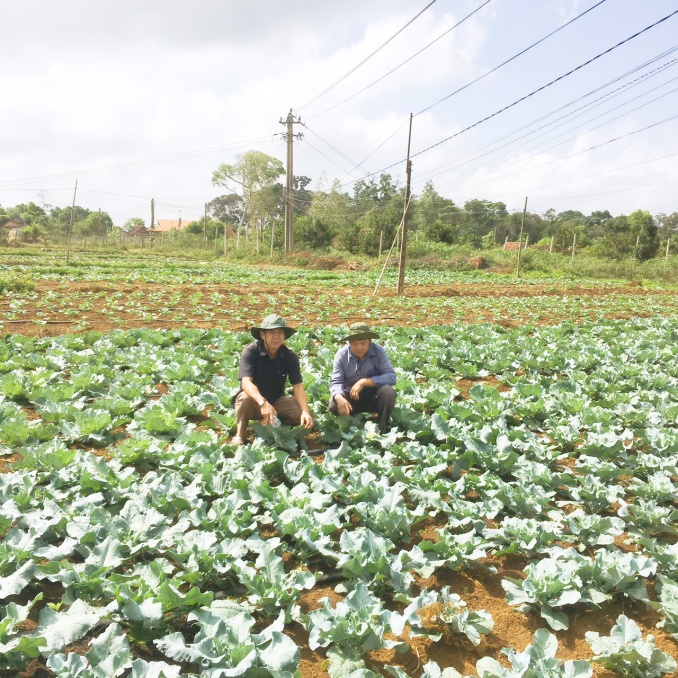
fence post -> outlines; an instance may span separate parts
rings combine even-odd
[[[575,257],[576,239],[576,231],[573,236],[572,252],[571,257],[573,261]]]

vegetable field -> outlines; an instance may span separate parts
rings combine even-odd
[[[147,282],[135,282],[139,297],[97,295],[86,281],[62,281],[42,307],[49,281],[40,276],[35,289],[5,294],[2,320],[28,320],[0,338],[0,676],[275,676],[480,676],[655,676],[675,674],[678,649],[678,321],[673,292],[590,287],[550,282],[480,296],[472,281],[429,282],[402,301],[385,295],[370,307],[367,286],[349,292],[345,283],[314,281],[289,302],[288,323],[304,323],[288,343],[297,352],[316,423],[315,431],[255,426],[253,440],[239,449],[231,445],[239,352],[251,339],[244,327],[283,304],[276,292],[253,283],[229,304],[224,285],[210,308],[226,317],[196,318],[212,292],[187,283],[150,293],[183,295],[174,302],[188,314],[157,329],[133,326],[126,312],[131,298],[162,320],[160,307],[149,302]],[[398,373],[398,400],[390,433],[380,436],[374,422],[326,414],[332,356],[348,322],[356,318],[376,323]],[[79,308],[72,327],[51,327],[59,308],[79,304],[89,291],[90,310]],[[99,324],[88,313],[124,306]],[[443,306],[475,323],[451,321]],[[455,288],[460,293],[435,297],[434,290]],[[498,316],[488,323],[474,305]]]

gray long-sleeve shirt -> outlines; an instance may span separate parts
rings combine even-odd
[[[378,344],[371,342],[367,353],[361,362],[351,350],[349,342],[335,353],[330,389],[330,397],[334,398],[335,394],[342,393],[347,397],[353,385],[362,378],[369,378],[378,386],[385,384],[394,386],[396,382],[396,374],[384,348]]]

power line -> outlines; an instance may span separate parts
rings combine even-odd
[[[463,23],[490,2],[492,0],[486,0],[484,3],[471,12],[449,29],[443,33],[407,59],[391,70],[373,82],[357,92],[336,104],[308,118],[311,119],[322,115],[347,102],[367,90],[399,69],[407,63],[416,57]],[[606,0],[602,0],[597,4],[601,4]]]
[[[270,136],[265,136],[230,144],[192,151],[114,165],[49,175],[45,175],[0,181],[0,185],[8,185],[37,181],[49,181],[64,180],[72,178],[132,170],[150,166],[168,164],[205,156],[227,152],[254,145],[261,145],[265,141],[270,143]]]
[[[527,94],[508,105],[472,124],[452,135],[412,155],[412,158],[422,154],[452,139],[513,107],[558,82],[589,65],[598,59],[660,24],[678,13],[678,9],[663,18],[632,35],[608,49],[602,52],[571,70]]]
[[[530,171],[572,158],[616,142],[626,138],[648,130],[678,118],[677,114],[650,124],[617,137],[612,138],[605,141],[568,155],[533,166],[522,172]],[[514,176],[520,172],[513,172],[511,176]],[[474,184],[466,184],[471,187]],[[495,180],[502,178],[498,176]]]
[[[310,105],[326,94],[339,84],[374,56],[416,20],[420,16],[434,4],[437,0],[432,0],[429,4],[420,11],[401,28],[385,42],[373,52],[351,69],[344,75],[327,88],[299,107],[295,110],[300,110]]]
[[[569,25],[573,23],[597,7],[603,4],[607,0],[601,0],[597,4],[591,7],[574,18],[532,44],[492,69],[434,103],[418,112],[415,117],[427,111],[469,87],[517,58],[557,33]]]
[[[464,133],[497,116],[538,93],[589,65],[598,59],[625,44],[672,17],[678,14],[677,10],[632,35],[613,46],[595,56],[571,70],[493,113],[455,133],[411,155],[411,158],[421,155]],[[405,161],[401,160],[371,174],[370,176],[382,173],[400,164]]]
[[[616,97],[621,95],[624,88],[636,86],[648,77],[652,77],[658,73],[656,71],[647,75],[642,78],[639,78],[610,93],[591,102],[585,106],[579,108],[564,116],[562,116],[551,122],[541,126],[500,146],[495,147],[481,154],[463,161],[457,161],[452,169],[456,169],[468,163],[493,153],[514,144],[522,139],[526,139],[540,131],[550,127],[559,122],[561,127],[565,123],[565,119],[579,112],[579,116],[584,114],[583,110],[586,108],[591,109],[591,106],[597,107],[605,103],[604,99],[608,99],[612,96]],[[667,85],[678,78],[673,78],[658,86],[619,105],[614,108],[589,119],[587,122],[591,122],[634,101],[638,100],[642,96],[646,96],[656,90]],[[672,90],[617,117],[607,121],[601,125],[591,128],[585,131],[590,132],[602,126],[610,123],[643,107],[655,102],[659,99],[672,93],[677,90]],[[442,173],[431,170],[423,173],[419,176],[426,176],[431,177]],[[556,138],[571,131],[577,127],[581,127],[584,123],[579,123],[578,125],[567,130],[551,138]],[[547,148],[542,151],[546,151],[573,139],[571,136],[570,138],[553,146]],[[661,70],[670,66],[678,64],[678,60],[675,60],[663,66]],[[446,164],[435,169],[439,169],[450,165],[451,163]],[[475,170],[482,169],[487,166],[481,166]],[[543,132],[540,136],[544,136],[547,132]],[[505,155],[510,151],[506,151],[501,155]],[[534,150],[534,146],[529,150]],[[521,162],[527,159],[523,158]]]

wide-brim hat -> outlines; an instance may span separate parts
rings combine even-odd
[[[369,328],[367,324],[363,322],[353,323],[349,328],[349,334],[341,339],[342,342],[356,340],[377,339],[381,336]]]
[[[253,337],[258,340],[261,339],[261,330],[284,329],[285,337],[287,339],[294,334],[297,330],[287,326],[284,319],[280,316],[275,314],[269,314],[262,322],[260,326],[256,327],[252,327],[250,331]]]

